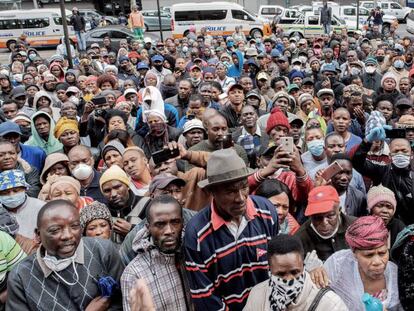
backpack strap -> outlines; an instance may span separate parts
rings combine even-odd
[[[318,306],[320,302],[320,301],[327,292],[331,291],[331,288],[329,287],[324,287],[326,288],[321,288],[318,292],[308,310],[309,311],[315,311]]]
[[[133,225],[134,225],[138,224],[141,220],[141,218],[139,217],[141,213],[144,209],[146,205],[146,204],[150,199],[150,197],[142,197],[129,214],[127,215],[126,220]]]

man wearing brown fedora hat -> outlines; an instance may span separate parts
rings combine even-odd
[[[196,310],[242,310],[252,287],[268,278],[267,243],[271,237],[277,235],[279,229],[276,210],[272,204],[265,198],[254,196],[249,196],[249,189],[248,178],[253,172],[237,154],[234,149],[229,148],[216,151],[212,153],[207,163],[207,179],[200,181],[198,185],[210,192],[213,198],[211,204],[202,210],[190,220],[186,228],[183,246],[184,250],[186,270],[189,279],[190,291]]]

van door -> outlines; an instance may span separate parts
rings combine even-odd
[[[307,16],[305,20],[304,36],[306,37],[310,37],[319,36],[323,33],[323,27],[320,23],[319,18],[320,20],[320,17],[316,15],[310,15],[312,16]]]
[[[397,3],[392,2],[391,4],[390,2],[390,9],[391,15],[395,16],[399,20],[403,19],[404,17],[404,13],[402,7]]]
[[[256,22],[257,21],[246,12],[242,10],[231,9],[231,14],[233,21],[234,26],[233,27],[233,32],[235,26],[242,26],[247,24],[248,25],[247,29],[244,27],[242,27],[242,30],[245,35],[248,36],[252,27],[259,26],[261,30],[262,27],[263,26]],[[239,22],[240,20],[240,24],[238,24]]]

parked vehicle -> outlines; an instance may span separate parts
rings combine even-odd
[[[265,18],[271,22],[274,22],[274,19],[276,15],[278,15],[278,24],[288,24],[292,23],[298,19],[299,17],[303,15],[303,12],[299,11],[295,9],[285,8],[277,6],[261,6],[259,10],[259,17]],[[279,13],[277,14],[266,14],[268,13],[273,12]]]
[[[187,3],[175,4],[171,7],[172,17],[172,33],[174,38],[180,38],[187,35],[191,26],[195,27],[198,33],[202,27],[206,28],[208,34],[215,36],[227,36],[232,34],[235,30],[235,26],[242,26],[242,30],[246,36],[254,37],[257,35],[271,35],[271,29],[268,22],[264,22],[259,18],[250,13],[240,5],[230,2],[212,2],[208,3]]]
[[[110,25],[112,26],[100,27],[96,28],[90,31],[85,34],[86,38],[86,44],[88,49],[93,43],[97,43],[101,45],[104,37],[109,36],[114,47],[119,48],[119,43],[121,39],[126,39],[129,44],[134,38],[134,33],[128,28],[123,26],[117,25]],[[146,33],[144,37],[150,37],[154,42],[158,37],[155,35],[150,33]]]
[[[257,16],[263,18],[268,19],[266,20],[272,21],[275,15],[280,15],[285,9],[284,7],[277,5],[261,5],[259,8],[259,10]]]
[[[57,46],[64,34],[60,9],[39,9],[35,10],[18,10],[0,11],[0,48],[7,48],[10,50],[12,45],[16,44],[16,39],[23,33],[27,35],[27,40],[32,47],[46,47]],[[75,34],[72,26],[68,26],[69,34],[72,42],[76,42]],[[69,20],[72,14],[70,11],[66,10],[67,20]]]
[[[414,11],[410,12],[410,13],[407,18],[407,30],[410,34],[414,34]]]
[[[296,36],[294,37],[306,38],[319,37],[324,33],[323,26],[320,22],[320,15],[316,15],[311,12],[307,12],[296,20],[293,24],[279,24],[278,26],[282,28],[284,32],[291,37]],[[344,27],[347,27],[348,34],[351,34],[357,29],[352,27],[348,27],[343,23],[334,15],[332,18],[331,26],[333,30],[340,32]]]
[[[113,25],[118,24],[118,20],[117,18],[113,16],[109,16],[105,15],[99,11],[95,9],[79,9],[79,14],[85,18],[85,20],[90,21],[95,20],[95,22],[99,23],[99,22],[102,18],[104,16],[108,24]]]
[[[411,11],[412,9],[408,7],[402,7],[399,3],[391,1],[377,1],[377,6],[380,6],[382,12],[383,10],[384,14],[386,14],[394,16],[398,19],[399,22],[406,22],[408,15]],[[359,6],[369,9],[369,10],[374,9],[374,1],[362,1]]]
[[[144,22],[146,31],[159,31],[160,29],[159,24],[158,11],[156,10],[145,10],[147,11],[142,11],[142,15],[144,16]],[[162,30],[166,30],[167,31],[171,30],[171,15],[168,13],[164,11],[160,11],[161,15],[161,22]]]

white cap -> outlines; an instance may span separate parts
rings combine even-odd
[[[183,134],[187,133],[188,132],[193,129],[201,129],[205,132],[206,131],[203,125],[202,121],[196,118],[193,119],[188,121],[184,124],[183,129]]]
[[[123,96],[125,97],[127,95],[132,93],[133,94],[137,94],[137,91],[136,90],[132,88],[129,88],[125,90]]]
[[[144,39],[144,43],[152,43],[152,39],[149,37],[145,37]]]

